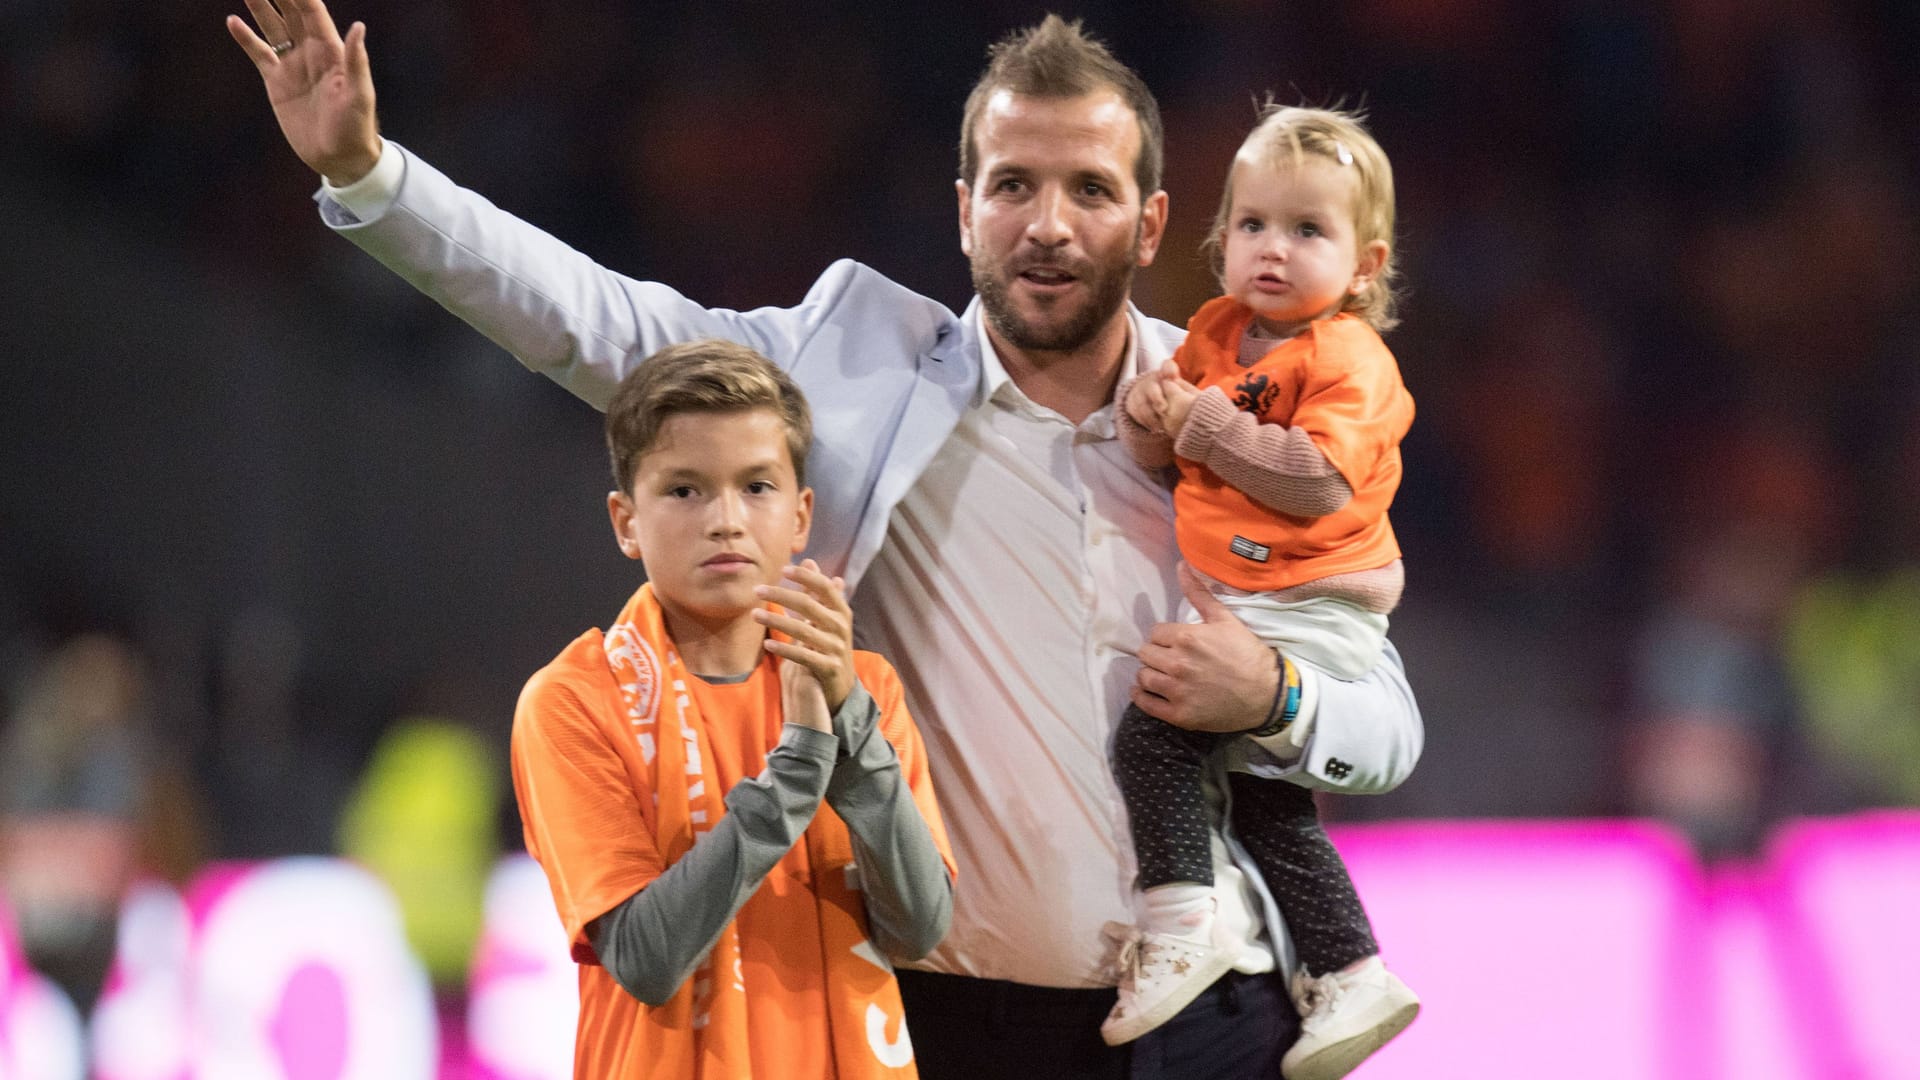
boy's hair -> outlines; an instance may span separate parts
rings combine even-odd
[[[605,432],[614,481],[619,492],[630,493],[639,457],[651,448],[665,422],[677,414],[769,409],[781,417],[787,432],[787,445],[798,484],[805,487],[805,461],[811,442],[811,414],[803,395],[787,374],[760,353],[744,345],[717,339],[702,339],[669,346],[648,357],[624,378],[606,409]]]
[[[1039,24],[1012,32],[988,49],[989,64],[969,95],[964,110],[959,149],[960,178],[970,185],[976,182],[979,163],[974,132],[990,98],[1002,88],[1020,96],[1055,99],[1077,98],[1106,88],[1115,91],[1137,118],[1141,144],[1135,163],[1135,176],[1142,200],[1161,189],[1165,142],[1157,102],[1140,77],[1112,54],[1105,44],[1083,32],[1081,20],[1068,21],[1050,13]]]
[[[1297,167],[1312,156],[1357,170],[1358,184],[1353,211],[1357,249],[1379,239],[1388,243],[1388,256],[1366,290],[1346,298],[1341,311],[1353,313],[1381,333],[1398,325],[1394,284],[1399,272],[1394,260],[1395,197],[1390,163],[1383,149],[1363,125],[1364,114],[1337,109],[1283,106],[1269,102],[1261,108],[1259,121],[1241,145],[1230,168],[1217,213],[1203,247],[1217,276],[1224,272],[1224,242],[1233,203],[1235,170],[1243,163],[1277,169]]]

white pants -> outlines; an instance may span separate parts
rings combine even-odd
[[[1363,677],[1380,662],[1387,637],[1388,617],[1337,598],[1324,597],[1292,602],[1276,601],[1274,593],[1243,591],[1200,574],[1214,596],[1240,619],[1265,645],[1282,650],[1290,659],[1309,665],[1337,679],[1351,681]],[[1200,622],[1199,614],[1183,599],[1180,617],[1187,622]]]

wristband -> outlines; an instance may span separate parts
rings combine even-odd
[[[1247,733],[1256,738],[1265,738],[1280,734],[1292,725],[1299,712],[1301,697],[1301,682],[1299,672],[1293,663],[1276,650],[1276,657],[1280,675],[1273,704],[1265,721],[1261,726]]]

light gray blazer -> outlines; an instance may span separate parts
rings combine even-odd
[[[753,346],[790,373],[810,401],[815,441],[806,465],[817,507],[808,555],[855,587],[883,542],[891,513],[952,432],[979,387],[982,364],[973,306],[960,316],[854,260],[833,262],[797,307],[735,311],[702,307],[666,285],[625,278],[455,183],[390,140],[385,146],[406,156],[400,196],[386,213],[366,223],[321,193],[322,216],[330,226],[538,372],[601,410],[631,367],[666,345],[709,336]],[[1136,313],[1143,364],[1157,366],[1173,353],[1185,331]]]

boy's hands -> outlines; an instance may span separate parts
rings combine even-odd
[[[854,687],[852,617],[842,578],[826,576],[813,559],[783,568],[784,585],[758,587],[755,594],[784,608],[781,613],[760,608],[752,613],[757,622],[786,634],[790,641],[780,641],[768,636],[764,649],[790,662],[782,669],[783,691],[788,672],[797,665],[810,674],[824,696],[824,703],[829,713],[837,712]]]
[[[276,0],[245,0],[259,33],[238,16],[228,15],[226,22],[230,35],[256,65],[266,87],[271,106],[288,143],[300,159],[338,188],[366,176],[383,152],[375,117],[375,98],[365,41],[366,25],[355,21],[343,40],[322,0]]]
[[[818,681],[807,668],[797,662],[789,660],[780,664],[781,695],[784,722],[799,724],[827,734],[832,734],[832,715]]]

